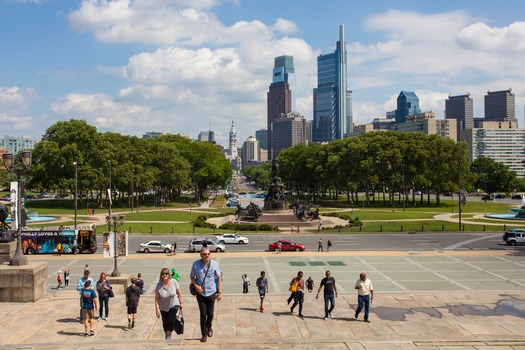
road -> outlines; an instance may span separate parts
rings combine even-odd
[[[247,235],[250,240],[249,244],[241,245],[227,244],[227,251],[238,252],[251,252],[256,251],[261,252],[267,250],[269,243],[282,239],[288,239],[305,245],[307,251],[317,251],[319,238],[323,239],[324,246],[329,238],[332,242],[334,251],[430,251],[453,250],[458,251],[481,250],[512,250],[525,251],[525,246],[510,247],[502,242],[502,233],[470,233],[458,232],[452,233],[430,232],[413,234],[403,233],[373,234],[369,233],[365,234],[295,234],[280,235],[276,234],[268,235]],[[170,243],[177,242],[177,251],[181,253],[185,252],[191,239],[195,237],[194,235],[129,235],[129,253],[137,252],[141,243],[151,240],[160,240]]]

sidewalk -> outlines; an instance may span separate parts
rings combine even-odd
[[[212,349],[367,349],[371,350],[396,349],[493,349],[504,350],[525,348],[525,292],[511,293],[480,292],[434,293],[376,293],[370,318],[371,323],[363,323],[361,314],[359,321],[353,318],[356,301],[356,294],[339,295],[332,318],[324,321],[323,299],[315,300],[315,293],[305,295],[304,319],[297,317],[297,311],[292,315],[286,302],[286,295],[267,294],[264,313],[258,312],[259,300],[256,290],[252,287],[249,294],[226,295],[217,305],[214,325],[215,335],[205,345],[199,342],[200,334],[197,301],[183,289],[184,300],[185,334],[168,341],[164,340],[161,321],[155,317],[153,294],[142,298],[135,330],[127,330],[126,309],[123,295],[118,295],[110,301],[110,315],[108,321],[95,321],[95,337],[83,337],[83,326],[78,322],[79,306],[78,295],[73,291],[50,297],[33,304],[0,303],[0,349],[168,349],[192,349],[202,346]]]

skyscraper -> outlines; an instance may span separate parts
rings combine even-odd
[[[260,129],[256,131],[255,136],[257,140],[259,143],[260,148],[263,149],[268,150],[268,144],[267,129]]]
[[[397,108],[395,112],[395,123],[397,124],[406,122],[408,117],[409,116],[421,113],[419,107],[419,99],[414,92],[406,91],[401,91],[397,99]]]
[[[467,95],[450,96],[445,101],[445,119],[457,119],[457,142],[461,141],[460,136],[461,130],[470,129],[474,128],[473,107],[473,98],[471,98],[469,93],[465,94]]]
[[[347,90],[347,57],[344,36],[344,25],[340,25],[339,30],[339,40],[336,44],[336,48],[335,52],[318,56],[317,60],[318,70],[318,86],[313,91],[313,142],[326,142],[338,139],[342,139],[348,130],[346,124],[350,115],[347,110],[347,104],[351,96],[351,92]]]
[[[485,121],[516,121],[515,114],[515,96],[512,92],[511,87],[507,90],[499,91],[492,92],[488,91],[484,98],[485,106]]]
[[[273,123],[273,127],[272,140],[274,157],[277,157],[280,151],[298,144],[307,144],[311,142],[312,134],[311,121],[307,121],[303,116],[298,113],[290,113],[282,116]]]
[[[292,112],[293,105],[294,105],[292,92],[295,82],[295,76],[293,60],[293,56],[279,56],[274,59],[274,65],[272,82],[269,88],[267,95],[267,139],[268,155],[269,159],[273,158],[271,138],[272,128],[272,123],[279,118],[282,113],[287,114]]]

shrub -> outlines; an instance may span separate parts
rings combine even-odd
[[[220,226],[219,229],[229,230],[248,231],[272,231],[273,229],[270,225],[264,224],[259,225],[257,224],[236,224],[229,222],[227,222]]]

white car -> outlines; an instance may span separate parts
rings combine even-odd
[[[239,236],[235,234],[224,234],[222,235],[216,236],[216,239],[219,243],[224,244],[245,244],[249,243],[249,239],[247,237]]]
[[[159,252],[170,253],[172,249],[172,245],[164,242],[162,241],[151,241],[144,243],[140,244],[140,251],[144,253],[157,252]]]
[[[212,240],[208,238],[200,239],[202,238],[195,238],[189,243],[188,250],[190,252],[194,252],[201,251],[203,248],[203,241],[206,240],[207,248],[210,252],[224,252],[226,249],[225,245],[220,243],[217,241]]]

